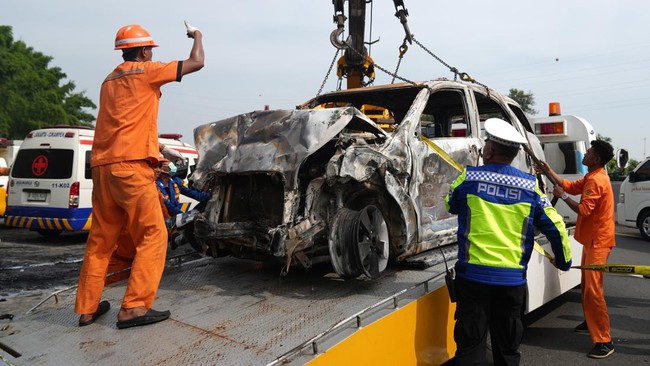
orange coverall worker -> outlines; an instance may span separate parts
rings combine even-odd
[[[611,250],[615,245],[615,224],[613,191],[609,177],[604,168],[601,167],[589,173],[582,178],[572,182],[563,179],[562,187],[567,193],[575,195],[581,194],[575,233],[575,239],[583,245],[581,265],[606,264]],[[604,276],[602,272],[597,271],[581,270],[581,289],[583,310],[591,338],[594,343],[611,342],[610,323],[604,293]]]
[[[127,279],[130,271],[125,270],[130,267],[131,267],[136,253],[135,246],[131,238],[125,229],[118,238],[118,244],[116,249],[111,258],[109,263],[105,285]],[[165,219],[170,217],[164,204],[162,196],[159,193],[159,199],[163,215]]]
[[[167,246],[167,235],[152,166],[158,163],[159,152],[157,119],[161,85],[181,80],[182,61],[166,63],[126,61],[118,66],[103,82],[100,94],[100,103],[91,158],[93,185],[92,201],[93,209],[93,219],[80,276],[74,312],[81,314],[89,314],[95,312],[101,297],[111,256],[116,252],[130,252],[134,254],[131,271],[121,308],[151,307],[153,303],[164,268]],[[131,240],[122,240],[127,233]]]

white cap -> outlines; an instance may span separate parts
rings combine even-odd
[[[527,143],[527,140],[510,124],[498,118],[491,118],[485,121],[484,127],[487,135],[487,139],[506,146],[518,147],[522,144]]]

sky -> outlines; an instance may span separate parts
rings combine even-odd
[[[329,42],[329,35],[336,27],[332,20],[334,9],[331,0],[303,0],[173,1],[3,0],[0,9],[0,24],[12,26],[14,38],[53,58],[50,66],[60,67],[77,88],[98,105],[101,81],[121,60],[121,52],[113,50],[115,33],[122,25],[139,24],[146,28],[160,47],[154,49],[154,60],[164,61],[188,59],[192,41],[185,36],[184,19],[204,33],[205,67],[197,73],[186,75],[181,82],[163,85],[159,116],[159,133],[181,133],[185,142],[193,143],[193,128],[204,124],[269,106],[273,109],[291,109],[315,96],[337,51]],[[615,148],[627,148],[632,159],[642,160],[650,151],[650,94],[650,1],[557,0],[535,1],[507,0],[403,0],[409,13],[408,22],[411,31],[424,46],[447,63],[504,95],[513,87],[534,94],[538,116],[548,115],[548,102],[560,102],[563,114],[577,115],[589,121],[598,133],[611,138]],[[369,54],[380,67],[395,70],[404,33],[391,0],[377,0],[367,7],[368,17],[372,14],[372,46]],[[453,76],[447,69],[417,45],[411,45],[401,62],[399,74],[409,80],[420,81]],[[337,89],[337,78],[334,69],[324,86],[324,92]],[[390,83],[392,77],[378,70],[375,85]],[[367,18],[366,40],[370,39],[369,18]]]

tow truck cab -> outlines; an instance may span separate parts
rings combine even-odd
[[[545,160],[551,167],[555,171],[562,177],[569,180],[576,180],[583,177],[587,172],[587,167],[582,164],[582,160],[592,141],[596,139],[596,132],[590,123],[581,117],[560,114],[560,104],[552,101],[549,105],[549,117],[531,118],[535,134],[539,139],[543,147]],[[578,215],[566,205],[562,204],[555,207],[558,212],[562,215],[567,223],[575,223]],[[553,185],[547,181],[547,194],[551,197]],[[580,201],[580,195],[572,196],[576,201]]]

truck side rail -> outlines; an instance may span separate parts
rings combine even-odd
[[[333,325],[328,329],[322,332],[292,349],[266,366],[271,366],[283,364],[291,362],[294,357],[302,355],[314,356],[319,353],[319,345],[331,340],[346,330],[351,330],[350,335],[361,329],[364,325],[363,321],[368,320],[366,325],[392,312],[399,310],[400,301],[407,300],[410,302],[419,298],[444,285],[440,278],[444,276],[446,272],[443,270],[436,273],[430,278],[402,290],[376,303],[365,308]],[[337,341],[346,336],[347,334],[336,339]]]

